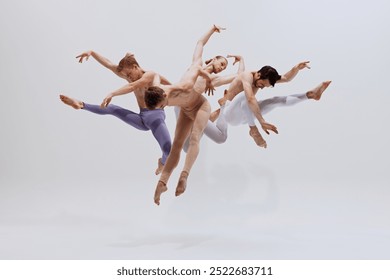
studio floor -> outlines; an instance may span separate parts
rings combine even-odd
[[[248,178],[239,188],[233,182],[223,185],[214,185],[194,179],[192,185],[182,197],[174,197],[173,187],[162,196],[162,205],[154,206],[152,198],[154,189],[150,182],[140,182],[129,186],[123,183],[63,186],[23,186],[24,194],[18,193],[18,187],[7,193],[1,207],[3,214],[0,220],[0,259],[185,259],[367,259],[390,259],[390,223],[387,199],[390,191],[383,186],[356,187],[352,195],[348,186],[319,184],[307,185],[280,185],[272,180],[256,182]]]

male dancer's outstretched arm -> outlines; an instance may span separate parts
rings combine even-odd
[[[112,92],[106,96],[101,105],[102,108],[107,107],[111,101],[113,97],[126,94],[133,92],[136,89],[148,87],[153,83],[154,77],[159,74],[157,74],[151,71],[147,71],[149,72],[144,73],[141,78],[133,82],[129,83],[122,87]]]
[[[246,73],[241,74],[241,78],[244,91],[247,99],[248,105],[251,110],[261,125],[264,131],[268,134],[269,134],[269,130],[274,131],[272,132],[278,133],[277,128],[273,125],[266,122],[262,116],[261,112],[256,100],[255,95],[253,92],[252,85],[250,81],[253,79],[251,74],[250,72],[246,72]]]
[[[289,71],[283,75],[281,77],[276,83],[280,83],[289,82],[293,79],[295,78],[299,71],[306,68],[311,69],[309,65],[310,61],[303,61],[305,62],[301,62],[296,65]]]
[[[118,69],[118,65],[112,62],[107,58],[96,52],[92,50],[90,50],[85,52],[75,57],[79,59],[79,63],[82,63],[84,60],[84,58],[86,62],[89,58],[91,56],[104,67],[110,70],[115,74],[121,78],[122,78],[130,82],[132,82],[132,81],[128,79],[130,78],[116,69]],[[160,75],[161,77],[161,84],[165,85],[169,85],[171,84],[165,77]],[[134,54],[129,52],[125,55],[130,56],[134,56]],[[146,73],[148,71],[142,70]]]
[[[79,63],[83,63],[84,59],[85,59],[86,62],[89,58],[91,56],[104,67],[110,70],[115,74],[122,78],[127,80],[129,78],[117,71],[117,69],[118,65],[110,61],[110,60],[103,56],[92,50],[90,50],[85,52],[75,57],[78,58],[79,58]],[[132,55],[134,54],[128,53],[126,54],[128,55]]]

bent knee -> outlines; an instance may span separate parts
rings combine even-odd
[[[163,145],[163,149],[162,149],[165,155],[166,154],[168,155],[170,153],[172,146],[170,142],[168,143],[167,143]]]
[[[222,135],[224,136],[217,138],[219,139],[215,139],[215,141],[217,144],[221,144],[225,143],[227,139],[227,135]]]

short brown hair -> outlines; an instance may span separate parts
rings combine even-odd
[[[130,54],[126,54],[124,58],[121,59],[117,67],[117,72],[121,72],[125,67],[131,67],[135,65],[139,67],[139,65],[137,61],[134,56],[135,55]]]
[[[147,89],[145,92],[144,98],[146,106],[148,109],[152,110],[156,108],[157,104],[161,102],[164,98],[164,90],[160,88],[155,86],[152,86],[148,88]]]
[[[279,79],[280,81],[281,77],[278,73],[276,69],[270,66],[264,66],[258,71],[256,72],[260,74],[260,79],[265,80],[269,79],[269,81],[273,88],[275,84]]]

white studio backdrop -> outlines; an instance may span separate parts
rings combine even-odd
[[[388,106],[390,102],[387,82],[390,44],[387,31],[389,4],[385,1],[252,1],[16,1],[0,0],[1,111],[0,166],[0,258],[5,259],[264,259],[388,259],[390,250],[389,161]],[[265,116],[266,120],[278,126],[280,134],[267,136],[268,148],[264,150],[257,147],[249,136],[247,127],[229,127],[229,139],[220,146],[206,138],[202,139],[200,154],[190,176],[187,192],[177,199],[173,196],[182,161],[173,174],[159,207],[153,204],[153,194],[158,177],[153,174],[161,151],[150,132],[138,131],[113,117],[95,115],[65,106],[57,97],[61,93],[98,105],[110,91],[125,85],[123,81],[91,59],[83,64],[78,64],[75,56],[91,48],[117,63],[128,51],[135,53],[141,67],[161,73],[172,82],[177,82],[190,64],[196,42],[214,23],[226,27],[226,31],[212,36],[204,51],[204,60],[216,55],[239,54],[245,57],[246,70],[257,70],[264,65],[272,65],[283,74],[300,61],[310,60],[312,69],[302,70],[292,82],[260,91],[258,99],[304,92],[325,80],[333,80],[320,102],[308,101],[290,108],[280,108]],[[137,111],[135,98],[130,95],[115,98],[112,103]],[[167,124],[173,138],[175,122],[173,108],[166,108]],[[217,101],[223,92],[221,87],[210,100],[213,109],[217,109]],[[237,72],[231,61],[226,74]]]

